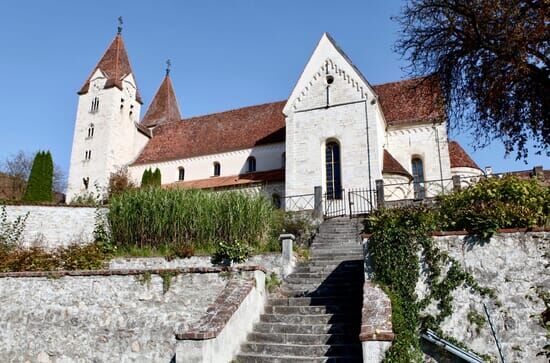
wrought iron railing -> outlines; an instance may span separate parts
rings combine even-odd
[[[283,208],[287,211],[313,210],[315,207],[315,196],[312,192],[312,194],[306,194],[291,196],[286,196],[283,200]]]

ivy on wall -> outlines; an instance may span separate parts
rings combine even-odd
[[[479,286],[472,276],[461,268],[459,263],[438,249],[430,235],[437,227],[437,216],[430,210],[424,207],[411,207],[407,208],[381,210],[368,217],[365,221],[365,230],[372,234],[368,243],[368,251],[373,265],[375,279],[384,287],[392,302],[392,323],[396,337],[392,346],[386,354],[384,362],[423,362],[423,354],[420,348],[420,331],[430,328],[443,336],[439,327],[443,320],[452,314],[453,290],[464,285],[483,296],[495,297],[491,290]],[[421,262],[423,263],[427,276],[428,293],[421,299],[416,295],[415,288],[420,277]],[[438,308],[436,314],[428,314],[423,310],[435,302]],[[448,267],[447,273],[443,273],[444,267]]]

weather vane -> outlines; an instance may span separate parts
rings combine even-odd
[[[121,34],[122,30],[123,20],[122,16],[119,16],[118,19],[118,34]]]
[[[166,75],[169,75],[171,66],[171,60],[169,59],[167,59],[166,64]]]

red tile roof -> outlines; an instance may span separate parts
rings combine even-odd
[[[147,111],[141,122],[141,124],[147,127],[153,127],[168,122],[181,120],[182,118],[173,86],[169,75],[167,74],[160,86],[151,103],[149,106]]]
[[[241,185],[247,185],[259,183],[284,181],[285,172],[284,169],[276,169],[274,170],[248,173],[239,175],[216,177],[205,179],[186,181],[179,181],[164,186],[167,188],[205,189],[220,188]]]
[[[107,49],[104,54],[91,73],[78,93],[80,95],[88,93],[91,78],[98,68],[104,74],[107,79],[104,89],[115,87],[122,89],[122,80],[131,73],[135,76],[133,73],[121,34],[118,33]],[[138,102],[142,103],[141,97],[138,89],[136,93],[136,98]]]
[[[382,174],[394,174],[403,175],[411,179],[412,177],[408,171],[386,150],[384,150],[383,157],[383,165]]]
[[[372,86],[379,97],[379,101],[386,121],[389,125],[399,125],[411,123],[430,121],[438,121],[445,118],[444,104],[441,92],[436,79],[434,76],[399,81]]]
[[[467,167],[471,168],[480,169],[478,165],[475,162],[460,145],[455,141],[449,141],[448,146],[451,168],[460,167]]]
[[[263,144],[285,141],[285,118],[282,112],[286,101],[246,107],[238,109],[166,123],[155,128],[152,138],[134,163],[139,164],[187,158],[196,156],[213,154],[252,147]],[[440,95],[435,90],[434,82],[423,82],[419,79],[414,79],[373,86],[378,95],[387,122],[392,125],[429,121],[443,118],[444,112],[443,108],[435,105],[443,103],[439,100]]]
[[[134,163],[138,164],[186,158],[254,147],[259,145],[285,141],[285,118],[282,112],[285,101],[243,108],[209,115],[190,118],[160,125],[154,129],[152,138]]]

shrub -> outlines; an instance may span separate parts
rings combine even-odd
[[[109,198],[124,191],[128,189],[132,189],[136,188],[136,186],[129,176],[128,169],[124,167],[111,174],[110,179],[109,177],[108,196]]]
[[[29,213],[28,212],[23,216],[19,216],[14,220],[10,222],[7,215],[6,207],[2,206],[0,210],[0,250],[10,250],[18,246],[21,242],[22,233],[23,233]]]
[[[50,152],[44,152],[42,151],[37,153],[34,160],[24,196],[23,197],[23,201],[46,201],[50,202],[53,201],[53,161]]]
[[[215,253],[212,257],[212,263],[217,264],[234,263],[232,262],[239,263],[243,262],[251,255],[251,248],[246,244],[240,241],[236,240],[236,241],[229,243],[221,241],[217,244]]]
[[[95,243],[86,245],[71,245],[67,247],[60,247],[51,251],[36,247],[28,248],[16,248],[9,251],[4,249],[0,249],[0,272],[36,271],[75,270],[81,270],[98,269],[102,268],[105,262],[110,256],[102,244]]]
[[[468,230],[481,235],[482,237],[489,238],[498,228],[524,228],[549,225],[550,217],[550,188],[543,185],[535,178],[527,180],[518,178],[514,176],[506,176],[502,178],[491,178],[485,179],[474,185],[459,192],[441,197],[439,210],[440,216],[440,227],[444,230]]]
[[[189,190],[150,188],[129,190],[113,197],[110,202],[108,217],[113,243],[122,247],[150,247],[159,249],[167,245],[188,244],[193,246],[195,250],[212,250],[218,241],[241,241],[252,248],[261,249],[269,240],[273,226],[273,207],[269,200],[261,196],[252,197],[238,192],[211,192],[199,190]]]

